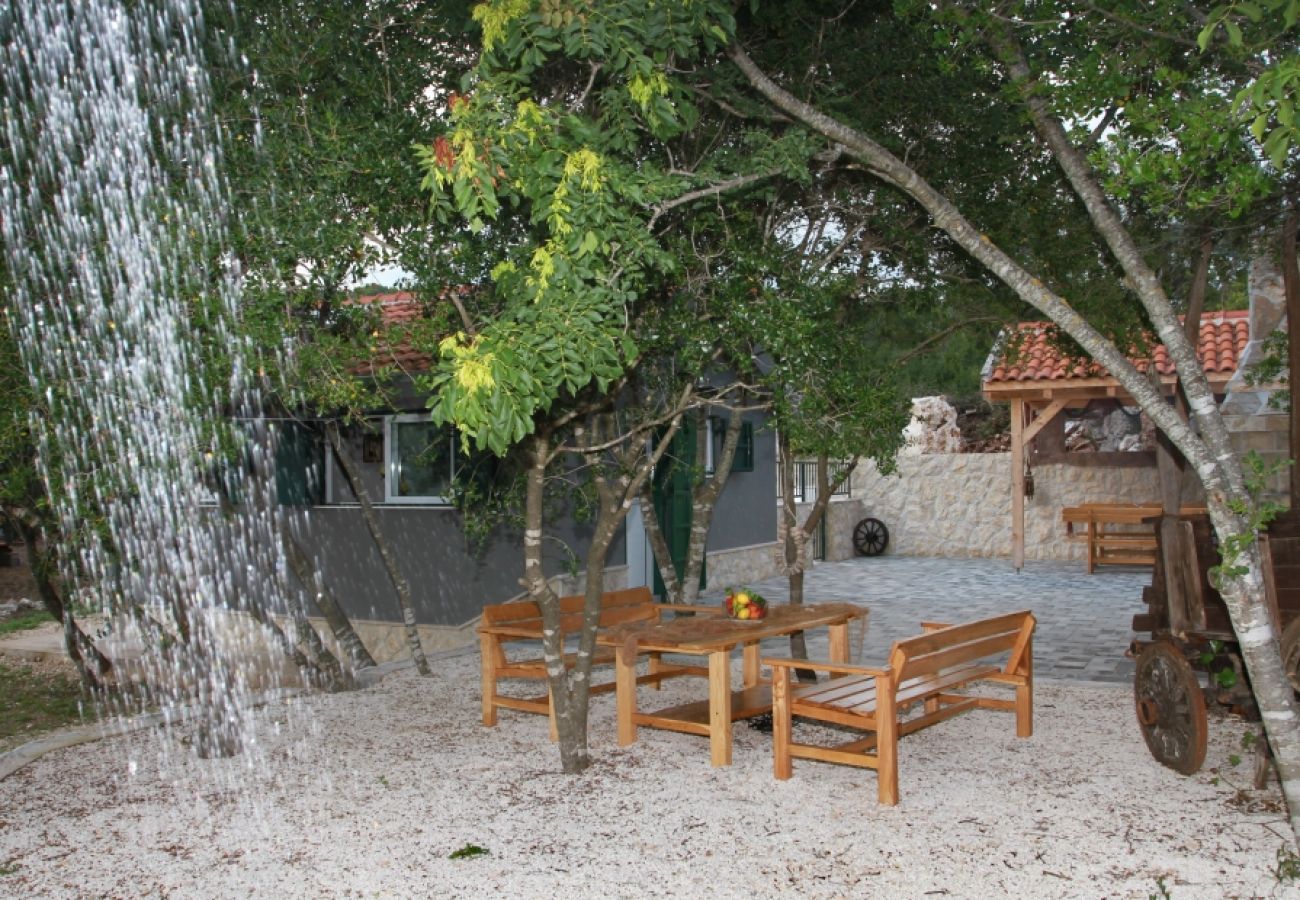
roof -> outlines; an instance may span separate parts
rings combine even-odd
[[[1005,341],[1006,350],[997,358],[991,356],[983,378],[985,391],[995,393],[1015,393],[1017,388],[1036,389],[1103,387],[1116,385],[1113,377],[1101,366],[1087,357],[1073,358],[1062,355],[1053,342],[1056,327],[1046,322],[1023,322],[1014,327],[1018,340]],[[1197,346],[1197,354],[1213,383],[1225,383],[1235,371],[1249,338],[1249,313],[1245,310],[1235,310],[1203,314]],[[1145,373],[1152,362],[1163,380],[1173,381],[1175,374],[1174,364],[1163,344],[1158,344],[1149,357],[1129,357],[1139,372]],[[1113,397],[1121,392],[1117,390],[1107,392]]]
[[[384,329],[377,333],[373,357],[357,369],[358,374],[372,374],[381,367],[394,366],[407,371],[425,371],[431,366],[432,358],[430,354],[412,349],[408,336],[403,333],[397,341],[390,340],[387,329],[393,327],[403,328],[426,317],[429,311],[428,302],[411,292],[400,291],[388,293],[353,297],[350,302],[378,308]]]

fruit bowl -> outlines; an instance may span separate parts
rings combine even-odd
[[[727,614],[730,618],[742,621],[754,621],[764,619],[767,614],[767,601],[760,595],[753,591],[742,588],[733,588],[728,590],[724,605]]]

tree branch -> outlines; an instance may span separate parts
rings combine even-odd
[[[683,194],[655,205],[653,214],[647,226],[651,231],[662,215],[675,208],[705,197],[714,196],[755,183],[762,180],[776,176],[782,171],[778,168],[773,168],[763,172],[740,176]]]

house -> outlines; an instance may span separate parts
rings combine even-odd
[[[460,513],[448,502],[448,486],[476,462],[459,445],[454,429],[434,425],[411,377],[429,366],[429,358],[406,345],[381,343],[366,377],[383,365],[398,369],[393,408],[373,411],[365,427],[344,432],[345,449],[354,462],[411,589],[425,649],[469,645],[480,607],[520,596],[523,571],[522,534],[502,529],[478,549],[465,537]],[[301,543],[315,556],[324,583],[337,596],[370,649],[381,660],[404,654],[399,603],[342,471],[310,428],[282,423],[276,483],[282,503],[302,509]],[[706,587],[714,589],[772,574],[777,529],[775,440],[756,415],[749,414],[737,464],[720,498],[707,544]],[[612,550],[605,576],[608,588],[656,584],[655,569],[638,507],[633,509]],[[675,552],[683,552],[689,533],[689,502],[682,502],[688,484],[685,447],[695,447],[695,434],[683,434],[673,452],[680,464],[656,475],[656,486],[665,532]],[[360,298],[357,302],[375,306],[388,325],[408,324],[423,315],[423,307],[414,294],[399,292]],[[570,560],[556,541],[547,541],[547,568],[563,592],[577,591],[580,580],[566,575]],[[591,531],[580,523],[565,520],[549,532],[569,547],[579,564],[584,557]],[[721,441],[720,419],[705,418],[706,469]]]

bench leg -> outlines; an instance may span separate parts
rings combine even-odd
[[[648,673],[652,675],[659,673],[663,668],[661,653],[656,652],[648,654]],[[662,679],[656,679],[652,681],[655,690],[662,690]]]
[[[790,745],[792,738],[792,716],[789,697],[790,679],[790,670],[783,666],[774,666],[772,686],[773,704],[773,730],[774,778],[781,780],[786,780],[792,777],[792,759],[790,753]]]
[[[485,726],[492,727],[497,724],[497,709],[494,701],[496,684],[496,648],[495,637],[488,635],[480,635],[481,664],[481,689],[482,721]]]
[[[1025,684],[1016,687],[1015,708],[1017,730],[1017,736],[1023,738],[1031,737],[1033,733],[1033,687],[1032,664],[1032,644],[1027,640],[1025,651],[1026,666],[1024,670]]]
[[[878,707],[876,712],[877,738],[878,801],[880,805],[896,805],[899,800],[897,755],[898,737],[897,708],[895,704],[895,686],[891,678],[884,676],[876,676]]]

